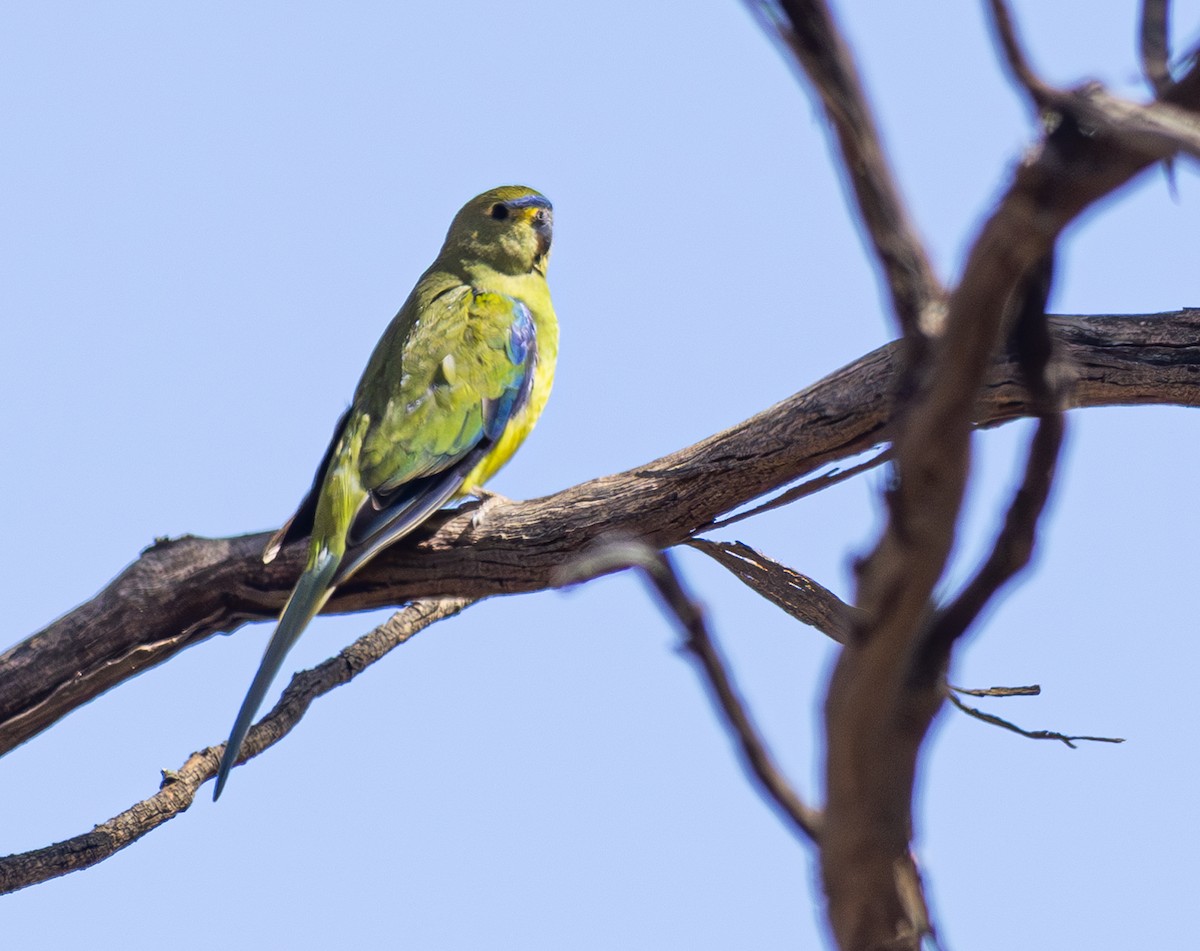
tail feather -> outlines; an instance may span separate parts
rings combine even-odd
[[[333,580],[342,558],[323,549],[318,555],[316,563],[305,570],[283,610],[276,629],[269,642],[257,672],[237,716],[219,766],[214,793],[214,802],[219,798],[256,713],[290,649],[315,615],[319,612],[333,592]]]

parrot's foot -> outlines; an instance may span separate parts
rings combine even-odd
[[[471,529],[479,529],[486,520],[488,513],[498,505],[515,502],[512,499],[477,485],[468,488],[466,493],[478,498],[480,503],[471,516]]]

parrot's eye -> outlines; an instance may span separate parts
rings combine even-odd
[[[509,210],[507,206],[502,203],[497,203],[492,206],[490,210],[490,216],[495,220],[505,220],[509,215]]]

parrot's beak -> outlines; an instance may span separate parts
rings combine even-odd
[[[514,199],[503,203],[509,211],[517,213],[533,230],[537,243],[537,259],[544,263],[552,242],[553,226],[553,209],[544,197],[535,194]]]
[[[553,221],[553,212],[545,208],[538,208],[531,216],[531,223],[538,240],[538,256],[544,256],[548,251],[552,243]]]

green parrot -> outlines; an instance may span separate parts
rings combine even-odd
[[[372,353],[347,412],[342,416],[309,492],[291,519],[269,541],[262,558],[269,563],[285,543],[311,535],[306,566],[287,602],[232,729],[217,775],[213,801],[219,798],[254,717],[285,656],[335,589],[381,550],[400,539],[451,500],[474,492],[502,467],[528,435],[546,404],[553,380],[558,344],[558,327],[545,277],[552,239],[553,207],[543,195],[524,186],[503,186],[474,197],[456,214],[439,255],[416,285]]]

